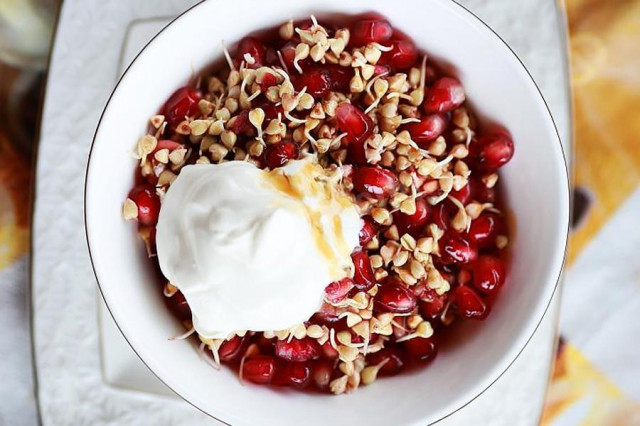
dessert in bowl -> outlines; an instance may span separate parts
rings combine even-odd
[[[459,318],[485,320],[505,281],[509,234],[506,219],[499,208],[498,171],[514,156],[514,144],[506,129],[487,129],[467,107],[463,85],[454,77],[441,74],[440,68],[383,17],[371,14],[349,17],[347,22],[289,21],[259,37],[242,38],[223,66],[195,78],[195,86],[180,87],[171,95],[158,115],[151,116],[149,133],[140,138],[134,153],[140,160],[135,186],[124,204],[124,218],[136,221],[152,264],[164,274],[160,283],[170,309],[185,326],[184,337],[197,336],[203,356],[210,356],[216,366],[230,364],[247,381],[343,394],[373,382],[379,376],[394,376],[410,366],[429,363],[437,354],[438,338]]]
[[[137,145],[139,183],[123,194],[125,216],[138,220],[152,255],[156,248],[163,278],[159,287],[150,260],[121,255],[122,247],[109,255],[126,224],[96,228],[94,218],[110,209],[114,192],[107,180],[124,160],[123,152],[99,140],[114,140],[108,122],[126,117],[124,135],[134,135],[135,123],[117,107],[129,77],[169,30],[160,34],[132,65],[110,101],[97,134],[88,174],[87,227],[95,270],[107,302],[124,334],[154,372],[190,402],[212,415],[236,423],[254,423],[258,420],[241,411],[242,399],[263,391],[255,404],[283,404],[294,398],[315,421],[322,422],[322,406],[353,420],[371,397],[404,411],[388,413],[387,421],[418,422],[437,419],[476,395],[511,362],[537,324],[554,289],[565,243],[566,174],[552,122],[532,83],[505,50],[502,83],[511,90],[496,104],[481,98],[482,69],[477,82],[462,64],[454,71],[424,55],[420,49],[457,65],[454,45],[451,57],[411,28],[411,22],[381,7],[393,25],[415,38],[417,46],[379,17],[331,27],[330,4],[319,9],[321,20],[281,26],[278,42],[243,38],[255,25],[227,39],[243,40],[228,54],[209,54],[190,58],[196,70],[225,55],[230,62],[199,74],[208,78],[173,86],[146,116],[155,114],[149,133]],[[268,390],[240,385],[228,369],[205,372],[194,345],[166,339],[181,334],[197,333],[208,358],[233,365],[245,380],[345,393],[360,388],[341,403],[315,394]],[[387,392],[397,386],[414,392],[446,387],[445,395],[428,407],[415,407],[416,398]],[[512,162],[500,171],[500,188],[516,222],[508,227],[495,194],[497,170],[512,158]],[[443,346],[435,363],[368,386],[378,375],[392,375],[408,365],[432,360],[437,345]],[[457,23],[459,7],[434,1],[427,9]],[[115,284],[108,264],[125,268],[129,285]],[[456,317],[483,318],[493,311],[485,323],[448,326]],[[184,323],[171,322],[161,305],[165,299]],[[541,203],[556,211],[545,218],[528,211]],[[170,30],[196,10],[206,14],[206,2],[173,23]],[[509,240],[513,246],[506,268],[503,254]],[[273,13],[264,28],[282,23]],[[151,325],[139,324],[146,313],[154,316]],[[140,122],[130,144],[145,132]],[[127,249],[137,249],[130,229]],[[287,12],[300,18],[304,8]],[[111,174],[104,177],[103,156]],[[485,123],[497,122],[510,132]],[[339,60],[347,51],[351,62]],[[543,164],[548,174],[537,176]],[[282,261],[283,268],[267,268]],[[351,6],[347,12],[364,12]],[[503,286],[502,296],[492,297]]]

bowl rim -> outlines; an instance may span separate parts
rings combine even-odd
[[[483,394],[497,382],[513,365],[531,341],[547,314],[552,301],[558,290],[566,264],[568,249],[568,242],[570,227],[570,213],[572,208],[570,176],[566,153],[554,118],[548,104],[535,80],[521,59],[509,45],[496,31],[477,15],[456,0],[436,0],[442,3],[448,3],[460,12],[465,14],[482,27],[488,30],[501,43],[505,46],[518,63],[535,88],[556,134],[555,142],[559,144],[563,167],[560,170],[566,184],[566,198],[567,213],[566,218],[560,218],[560,223],[566,222],[561,242],[563,246],[562,253],[562,260],[557,269],[557,276],[551,292],[542,312],[530,334],[514,357],[495,378],[488,383],[482,390],[450,412],[428,424],[435,424],[449,417],[467,406]],[[99,291],[107,309],[118,329],[131,349],[152,374],[173,392],[190,405],[206,415],[226,425],[232,425],[208,412],[177,391],[153,370],[135,348],[122,330],[110,307],[96,271],[88,229],[87,210],[87,193],[89,185],[89,177],[94,148],[103,119],[114,95],[131,68],[138,59],[157,38],[177,21],[206,2],[208,0],[200,0],[172,19],[141,48],[118,79],[106,102],[96,126],[89,151],[86,169],[83,196],[83,209],[85,237],[92,269]],[[554,271],[550,271],[550,276],[554,276]]]

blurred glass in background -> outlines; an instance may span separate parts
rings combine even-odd
[[[39,109],[40,94],[44,71],[47,65],[50,42],[57,10],[58,0],[0,0],[0,131],[3,147],[7,142],[24,155],[30,154],[35,134],[37,116]]]
[[[46,66],[55,11],[56,0],[1,0],[0,5],[0,61],[18,68],[42,69]]]

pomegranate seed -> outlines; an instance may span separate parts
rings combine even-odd
[[[191,310],[183,294],[178,290],[173,296],[164,298],[165,304],[175,317],[182,321],[191,320],[192,318]]]
[[[230,340],[223,342],[218,350],[219,357],[221,361],[226,362],[233,362],[238,360],[244,353],[249,344],[249,339],[246,337],[235,336]]]
[[[170,151],[170,152],[176,149],[183,148],[184,146],[183,144],[167,139],[162,139],[160,140],[159,140],[156,147],[153,152],[154,155],[157,151],[164,149],[166,149]]]
[[[488,294],[493,294],[497,292],[504,283],[505,277],[505,267],[503,261],[498,257],[487,255],[483,255],[478,258],[473,267],[473,283],[476,288],[483,293]]]
[[[467,269],[461,269],[458,274],[457,279],[457,283],[460,285],[468,285],[471,281],[472,275],[471,277],[471,272]]]
[[[402,343],[410,358],[415,361],[426,362],[433,360],[437,354],[437,347],[434,337],[426,338],[416,337]]]
[[[438,138],[444,131],[447,125],[447,122],[444,116],[437,114],[431,114],[433,115],[428,115],[422,118],[420,122],[407,123],[404,128],[409,131],[412,139],[419,145],[424,148],[428,148],[428,144]]]
[[[422,298],[423,294],[424,294],[428,287],[428,283],[426,280],[422,280],[417,283],[411,287],[411,289],[415,297],[418,299]]]
[[[433,195],[440,189],[439,182],[437,179],[425,179],[420,188],[420,191],[424,193],[426,195]]]
[[[277,368],[276,359],[270,356],[264,355],[257,355],[253,357],[245,359],[243,366],[242,377],[252,382],[259,384],[263,384],[270,383],[274,378]]]
[[[444,77],[435,81],[431,88],[427,91],[423,105],[424,109],[427,113],[443,113],[451,111],[459,107],[465,100],[465,95],[464,90],[461,84],[457,79],[449,77]]]
[[[395,192],[398,186],[398,179],[394,173],[378,166],[362,166],[355,169],[353,179],[354,189],[360,193],[379,199],[388,197]]]
[[[374,125],[370,117],[365,114],[358,108],[348,103],[344,103],[339,105],[336,111],[336,116],[340,130],[347,133],[345,140],[349,143],[347,147],[348,157],[348,162],[352,164],[367,164],[368,162],[365,153],[364,143],[371,135],[373,131]]]
[[[260,84],[261,91],[264,93],[265,92],[271,87],[276,85],[277,81],[276,76],[270,73],[265,73]]]
[[[511,160],[514,154],[514,147],[513,142],[510,136],[504,133],[499,132],[481,137],[477,141],[477,155],[476,162],[481,169],[488,172],[493,172]]]
[[[270,121],[274,119],[277,119],[279,114],[281,118],[284,114],[284,111],[282,105],[274,105],[269,103],[266,105],[261,107],[265,113],[265,120]]]
[[[278,114],[281,114],[281,118],[283,116],[284,112],[282,105],[276,105],[261,97],[255,101],[255,107],[263,109],[265,116],[265,123],[278,117]]]
[[[312,381],[317,389],[322,390],[328,390],[329,386],[334,370],[333,365],[334,365],[333,361],[316,361],[313,365]]]
[[[422,316],[428,319],[433,319],[439,317],[443,310],[445,306],[447,301],[447,297],[446,293],[442,295],[438,295],[436,291],[428,287],[423,294],[421,300],[419,304],[420,312]]]
[[[391,38],[393,34],[393,30],[388,21],[384,20],[367,19],[367,20],[356,21],[352,26],[350,33],[350,45],[354,47],[358,47],[366,45],[370,43],[383,43]]]
[[[276,50],[272,47],[267,47],[265,54],[265,65],[271,67],[275,66],[280,67],[282,67],[281,63]]]
[[[228,128],[232,131],[238,135],[250,131],[253,127],[250,122],[248,116],[250,111],[246,110],[242,110],[239,114],[235,116],[229,121]]]
[[[370,338],[369,342],[371,343],[369,344],[375,344],[377,340],[378,340],[380,336],[379,335],[375,333],[371,333],[369,337]],[[357,340],[361,340],[357,343],[361,343],[365,341],[364,340],[362,337],[356,335],[352,340],[354,342]]]
[[[171,127],[175,127],[188,117],[192,117],[196,115],[200,112],[198,104],[202,97],[199,91],[188,87],[182,87],[174,92],[167,101],[164,106],[164,115],[166,120]]]
[[[484,212],[479,217],[472,221],[469,230],[467,234],[470,240],[474,242],[479,248],[487,248],[494,244],[498,234],[503,231],[504,226],[501,217],[494,213]]]
[[[489,312],[489,308],[479,295],[474,290],[467,286],[460,286],[455,289],[455,298],[460,314],[464,317],[471,319],[482,319],[486,318]]]
[[[244,37],[239,43],[235,59],[239,64],[243,61],[245,61],[246,67],[249,68],[256,69],[260,67],[264,64],[266,50],[264,45],[257,39],[253,37]],[[253,64],[247,62],[245,55],[249,54],[253,58],[254,62]]]
[[[353,331],[351,331],[351,339],[352,343],[354,343],[359,344],[364,343],[364,338]],[[371,335],[371,339],[374,340],[374,336],[378,336],[376,334],[372,333]]]
[[[296,43],[290,41],[285,44],[280,50],[284,62],[288,69],[290,73],[298,73],[294,65],[295,55]],[[304,70],[313,64],[313,61],[311,57],[308,57],[303,60],[299,60],[298,63],[299,67]],[[280,62],[278,62],[277,66],[281,66]]]
[[[354,265],[354,273],[353,282],[356,288],[360,291],[367,291],[376,284],[375,276],[367,253],[363,251],[359,251],[352,253],[351,257]]]
[[[339,302],[344,299],[353,288],[354,286],[353,280],[349,278],[345,278],[339,281],[333,282],[325,288],[326,299],[331,302],[335,303]]]
[[[467,184],[459,190],[451,190],[450,195],[457,199],[464,205],[466,205],[471,199],[471,185]]]
[[[375,297],[375,304],[380,310],[395,313],[407,313],[412,311],[416,305],[416,299],[413,293],[405,286],[394,280],[387,280],[379,289]]]
[[[428,64],[425,70],[425,83],[430,86],[435,82],[438,77],[438,73],[434,67]]]
[[[443,278],[444,279],[449,283],[451,287],[455,285],[456,281],[456,279],[455,275],[458,269],[456,265],[444,265],[440,264],[437,268]]]
[[[496,203],[496,192],[495,188],[489,188],[484,184],[480,178],[476,177],[470,177],[469,184],[472,197],[475,200],[482,203]],[[475,146],[472,143],[471,147]]]
[[[384,74],[391,74],[391,67],[387,65],[375,65],[374,70],[374,76],[378,76]]]
[[[342,330],[347,328],[346,322],[346,318],[339,318],[339,313],[337,310],[337,308],[327,303],[324,303],[319,310],[310,318],[310,322],[314,324],[323,325],[338,330]]]
[[[315,98],[321,98],[332,90],[332,85],[331,74],[325,69],[317,67],[313,67],[298,75],[293,78],[293,83],[296,90],[301,92],[305,87],[308,89],[305,91]]]
[[[372,240],[377,233],[378,229],[376,224],[370,216],[366,216],[362,218],[363,224],[359,234],[359,242],[360,246],[364,246]]]
[[[153,173],[146,176],[140,176],[141,179],[147,184],[153,186],[151,187],[156,187],[158,183],[158,177],[154,174],[156,173]]]
[[[438,225],[438,227],[444,230],[448,229],[453,218],[457,211],[454,205],[449,200],[445,200],[445,201],[438,204],[435,208],[433,214],[433,218],[434,222]]]
[[[401,236],[407,233],[415,237],[421,234],[424,230],[424,228],[428,221],[430,216],[430,210],[428,207],[426,202],[421,198],[417,198],[415,201],[416,207],[416,212],[412,215],[405,214],[400,211],[394,213],[394,218],[393,222],[396,226]]]
[[[337,351],[331,344],[329,340],[328,340],[322,345],[321,346],[321,353],[322,357],[326,359],[333,360],[337,359],[339,357],[339,353]]]
[[[283,61],[291,73],[294,69],[295,51],[296,44],[292,42],[287,42],[280,50],[282,57]]]
[[[263,154],[263,159],[267,167],[272,168],[277,168],[283,166],[290,160],[296,159],[299,153],[299,149],[295,143],[291,141],[281,141],[266,148]]]
[[[441,261],[446,264],[451,264],[455,263],[460,264],[466,264],[473,261],[477,258],[477,249],[475,244],[471,242],[465,237],[448,233],[443,236],[439,241],[440,257]]]
[[[154,186],[144,185],[139,185],[132,189],[128,196],[137,205],[138,213],[137,221],[141,224],[147,226],[157,225],[157,223],[161,205],[160,199],[156,192]]]
[[[278,338],[267,338],[262,334],[258,334],[253,338],[253,342],[257,344],[259,348],[261,354],[265,354],[274,355],[275,353],[275,344]]]
[[[298,363],[294,362],[292,363],[286,363],[280,368],[278,370],[275,376],[275,384],[283,386],[289,386],[300,389],[303,389],[307,387],[311,380],[312,369],[307,363]]]
[[[386,362],[380,369],[378,375],[381,376],[392,376],[398,374],[404,367],[406,362],[405,358],[406,358],[405,354],[396,347],[392,346],[388,346],[377,352],[367,355],[367,365],[379,365],[383,362]]]
[[[275,345],[275,354],[280,358],[290,361],[300,362],[319,358],[319,348],[317,342],[314,340],[306,337],[302,339],[292,339],[289,343],[285,340],[278,340]]]
[[[329,73],[332,85],[331,89],[335,91],[348,92],[350,88],[350,82],[353,77],[355,73],[353,68],[349,68],[336,65],[327,65],[326,68]]]
[[[364,165],[368,164],[368,162],[365,151],[364,142],[360,143],[349,143],[347,147],[347,162],[350,164],[360,165]]]
[[[361,144],[372,135],[374,126],[371,118],[357,107],[347,102],[342,102],[336,109],[336,117],[338,126],[342,132],[348,133],[346,138],[348,142]]]
[[[389,65],[393,67],[397,70],[407,69],[414,65],[418,56],[418,52],[414,43],[409,40],[396,40],[390,43],[392,50],[388,52],[383,52],[383,53],[378,63],[381,65]]]

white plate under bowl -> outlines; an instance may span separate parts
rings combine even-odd
[[[411,0],[400,3],[365,0],[331,0],[299,2],[288,0],[223,2],[211,0],[198,4],[169,25],[142,51],[119,82],[103,114],[92,147],[86,182],[85,211],[87,235],[95,273],[105,300],[120,329],[138,355],[160,379],[189,402],[215,418],[236,425],[357,423],[422,425],[441,419],[475,398],[501,375],[519,354],[541,320],[556,287],[564,257],[569,218],[568,179],[560,142],[552,118],[535,84],[514,54],[489,28],[459,5],[447,0]],[[429,54],[454,66],[470,100],[482,115],[507,127],[513,135],[517,151],[512,161],[500,173],[514,222],[512,233],[513,255],[508,281],[490,317],[481,323],[468,323],[456,330],[455,342],[444,347],[435,363],[421,371],[384,380],[346,396],[336,397],[299,393],[241,384],[230,370],[214,371],[200,359],[190,342],[167,342],[167,336],[181,331],[180,326],[166,311],[133,226],[121,219],[121,205],[133,183],[134,162],[130,158],[131,149],[146,127],[148,117],[158,111],[170,92],[187,82],[193,72],[222,57],[221,40],[237,40],[249,32],[313,13],[320,18],[338,13],[358,13],[374,10],[388,17],[393,24],[414,38]]]

